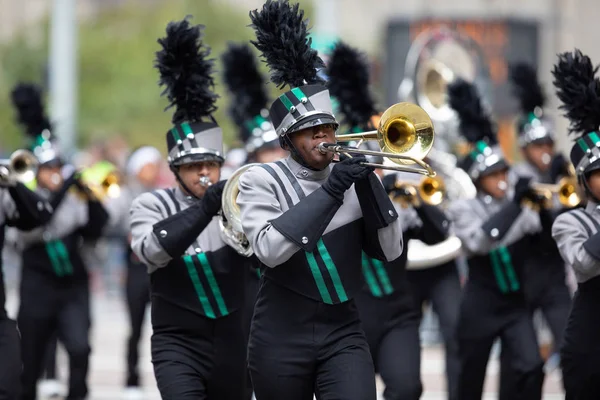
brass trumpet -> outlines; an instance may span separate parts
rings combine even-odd
[[[542,198],[542,206],[545,208],[551,208],[553,196],[556,195],[560,204],[565,207],[571,208],[575,207],[581,203],[581,198],[577,190],[578,186],[576,178],[568,176],[559,180],[559,182],[555,184],[548,184],[534,183],[531,185],[534,193]]]
[[[413,168],[398,166],[391,166],[375,163],[363,163],[362,165],[383,169],[421,174],[431,177],[435,177],[435,171],[423,160],[432,148],[434,139],[434,129],[432,121],[424,110],[415,104],[407,103],[398,103],[387,109],[382,115],[377,130],[350,134],[336,135],[336,140],[343,141],[359,141],[359,146],[362,141],[371,140],[377,140],[381,151],[375,151],[340,145],[333,143],[320,143],[317,148],[321,153],[332,152],[338,154],[353,155],[369,155],[385,157],[394,163],[404,165],[417,164],[422,168]]]
[[[0,182],[6,183],[13,182],[17,182],[26,183],[32,181],[35,177],[38,165],[39,165],[37,158],[30,151],[21,149],[14,151],[9,159],[0,160]]]
[[[412,183],[397,181],[395,185],[395,190],[390,196],[392,200],[398,202],[404,208],[410,206],[418,206],[421,201],[430,205],[438,205],[442,203],[445,197],[446,191],[444,181],[439,177],[424,177],[418,185]]]

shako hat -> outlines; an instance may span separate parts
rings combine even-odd
[[[204,25],[190,25],[188,16],[183,21],[171,22],[167,25],[165,37],[157,40],[162,49],[156,53],[155,67],[159,70],[160,76],[159,86],[166,86],[162,94],[167,96],[169,104],[165,110],[175,107],[172,119],[173,126],[166,134],[169,164],[174,167],[187,163],[206,161],[216,161],[223,164],[223,137],[221,129],[212,115],[216,110],[215,102],[218,97],[213,91],[214,84],[213,75],[214,59],[208,59],[211,49],[202,42]]]
[[[477,88],[472,84],[462,79],[458,79],[448,86],[449,105],[455,110],[458,116],[460,133],[473,148],[459,163],[459,167],[466,171],[474,182],[481,177],[492,173],[496,171],[508,168],[504,155],[497,141],[494,125],[488,113],[484,108]]]

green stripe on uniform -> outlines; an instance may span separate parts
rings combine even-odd
[[[63,276],[62,267],[61,269],[60,263],[58,260],[58,256],[52,242],[48,242],[45,246],[46,247],[46,251],[50,259],[53,268],[57,276]]]
[[[333,282],[334,286],[340,302],[344,302],[348,300],[347,296],[339,275],[336,267],[322,239],[320,239],[317,244],[317,248],[321,256]]]
[[[322,298],[324,303],[329,304],[333,304],[331,297],[326,287],[323,277],[319,268],[316,260],[313,254],[309,252],[306,252],[306,257],[310,268],[314,278],[319,292]]]
[[[382,297],[382,292],[378,284],[374,274],[371,268],[369,257],[363,252],[362,257],[362,266],[363,274],[371,292],[375,297]]]
[[[180,134],[179,133],[177,129],[177,127],[173,127],[170,131],[173,137],[176,142],[180,140],[181,140]]]
[[[63,242],[59,240],[59,241],[54,242],[56,251],[62,260],[62,264],[64,268],[64,271],[66,275],[72,275],[73,273],[73,268],[71,263],[70,260],[68,252]]]
[[[190,123],[185,122],[181,124],[182,129],[185,136],[191,134],[193,135],[194,133],[189,124]]]
[[[510,287],[512,291],[517,291],[520,287],[515,271],[513,267],[511,255],[506,247],[500,247],[498,250],[500,257],[505,268],[506,274],[508,278],[510,283]]]
[[[502,293],[506,293],[508,290],[507,284],[501,270],[497,252],[494,248],[489,254],[493,269],[496,280],[499,287]]]
[[[209,262],[205,253],[201,253],[197,255],[197,256],[202,266],[205,275],[209,283],[212,292],[215,298],[220,312],[222,316],[228,315],[228,311],[221,293],[220,289],[216,280]]]
[[[600,146],[600,138],[596,132],[592,132],[588,135],[592,141],[595,145],[596,146]]]
[[[294,107],[292,103],[289,99],[285,94],[282,94],[279,98],[284,105],[288,110],[289,111]]]
[[[190,278],[192,281],[195,290],[207,317],[215,319],[215,314],[211,305],[210,304],[205,292],[200,281],[198,274],[193,263],[192,256],[188,255],[182,257],[186,265]]]
[[[304,94],[300,88],[296,87],[297,88],[293,88],[291,91],[298,100],[302,102],[303,99],[308,99],[306,95]]]
[[[375,268],[378,278],[382,285],[384,293],[387,295],[391,294],[394,291],[383,263],[379,260],[371,258],[371,261]]]

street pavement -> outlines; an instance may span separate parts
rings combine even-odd
[[[90,395],[89,400],[117,400],[121,398],[125,376],[125,345],[128,333],[128,323],[124,300],[117,296],[109,296],[99,293],[94,295],[93,306],[92,351],[89,379]],[[424,388],[423,400],[439,400],[446,399],[445,387],[443,347],[438,346],[423,347],[422,376]],[[160,396],[155,386],[149,349],[150,325],[147,317],[141,345],[140,371],[146,400],[159,400]],[[494,356],[488,366],[484,400],[496,399],[498,364]],[[555,372],[546,377],[544,392],[544,400],[564,399],[558,374]],[[67,359],[62,351],[58,355],[60,375],[64,383],[67,376]],[[14,293],[8,299],[8,310],[14,315],[17,305]],[[383,384],[378,380],[378,393],[383,392]]]

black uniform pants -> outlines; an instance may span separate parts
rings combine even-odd
[[[54,332],[58,333],[58,338],[64,346],[69,356],[69,394],[67,399],[84,399],[87,394],[87,377],[90,348],[89,337],[90,317],[88,280],[64,282],[49,279],[45,276],[28,270],[25,266],[22,275],[18,324],[21,335],[21,350],[23,359],[22,390],[21,400],[36,400],[36,384],[43,371],[46,353]]]
[[[22,369],[20,344],[19,335],[15,321],[9,319],[5,316],[0,317],[0,400],[15,400],[19,398],[20,390],[20,378]]]
[[[260,281],[257,270],[253,268],[249,268],[248,272],[250,275],[246,281],[247,282],[245,303],[244,304],[244,321],[245,337],[246,349],[249,338],[250,328],[257,296]],[[247,373],[246,386],[246,394],[245,398],[249,400],[252,398],[253,389],[250,375],[248,369]]]
[[[142,333],[142,328],[147,306],[150,302],[150,283],[146,265],[140,264],[129,263],[128,267],[125,286],[127,307],[130,320],[130,335],[127,342],[127,376],[126,385],[130,387],[140,386],[138,366],[139,356],[139,344]]]
[[[311,400],[314,392],[319,400],[343,399],[348,400],[376,400],[375,372],[369,348],[361,326],[357,309],[353,300],[337,305],[329,305],[318,302],[284,288],[264,278],[259,291],[251,328],[248,350],[248,363],[257,400]]]
[[[572,308],[565,331],[564,342],[560,352],[564,386],[566,394],[566,400],[591,400],[600,398],[600,320],[597,313],[600,308],[600,276],[580,285],[575,295]]]
[[[492,289],[480,287],[468,281],[462,299],[458,327],[459,354],[461,361],[461,369],[459,381],[458,396],[459,400],[480,400],[482,396],[488,360],[495,339],[500,337],[502,346],[511,353],[510,366],[515,373],[516,399],[531,400],[541,399],[543,382],[543,362],[539,353],[536,335],[531,317],[522,295],[493,293]]]
[[[375,298],[363,290],[355,298],[374,364],[376,373],[379,373],[385,385],[384,398],[388,400],[417,400],[421,397],[423,389],[421,381],[420,370],[421,352],[419,330],[420,319],[419,314],[415,312],[410,293],[402,294],[397,293],[381,298]]]
[[[57,380],[57,359],[56,357],[58,341],[58,336],[56,332],[55,332],[50,340],[44,356],[44,368],[42,376],[43,379],[52,380]]]
[[[565,274],[561,271],[547,271],[548,273],[543,273],[543,266],[537,266],[536,271],[538,272],[537,276],[533,276],[534,272],[532,271],[528,273],[529,278],[525,283],[525,292],[526,300],[532,314],[536,311],[540,310],[552,333],[554,346],[554,350],[557,351],[561,348],[564,338],[564,334],[571,306],[571,296],[565,282]],[[515,398],[516,394],[514,393],[515,385],[514,381],[516,378],[514,372],[510,367],[510,360],[512,357],[509,350],[503,348],[501,353],[500,362],[500,373],[499,400],[511,400]]]
[[[160,300],[152,299],[152,314],[153,334],[151,340],[152,361],[159,391],[163,400],[239,400],[244,398],[246,382],[246,344],[243,326],[243,314],[240,310],[219,319],[211,319],[196,315]]]
[[[460,371],[460,361],[458,351],[458,342],[456,336],[457,325],[460,306],[461,288],[456,262],[454,260],[443,265],[432,268],[420,270],[408,270],[407,274],[414,300],[413,302],[421,320],[423,303],[428,302],[432,305],[433,311],[437,314],[440,324],[440,328],[444,339],[445,349],[446,375],[448,396],[448,400],[458,400],[458,382]]]

